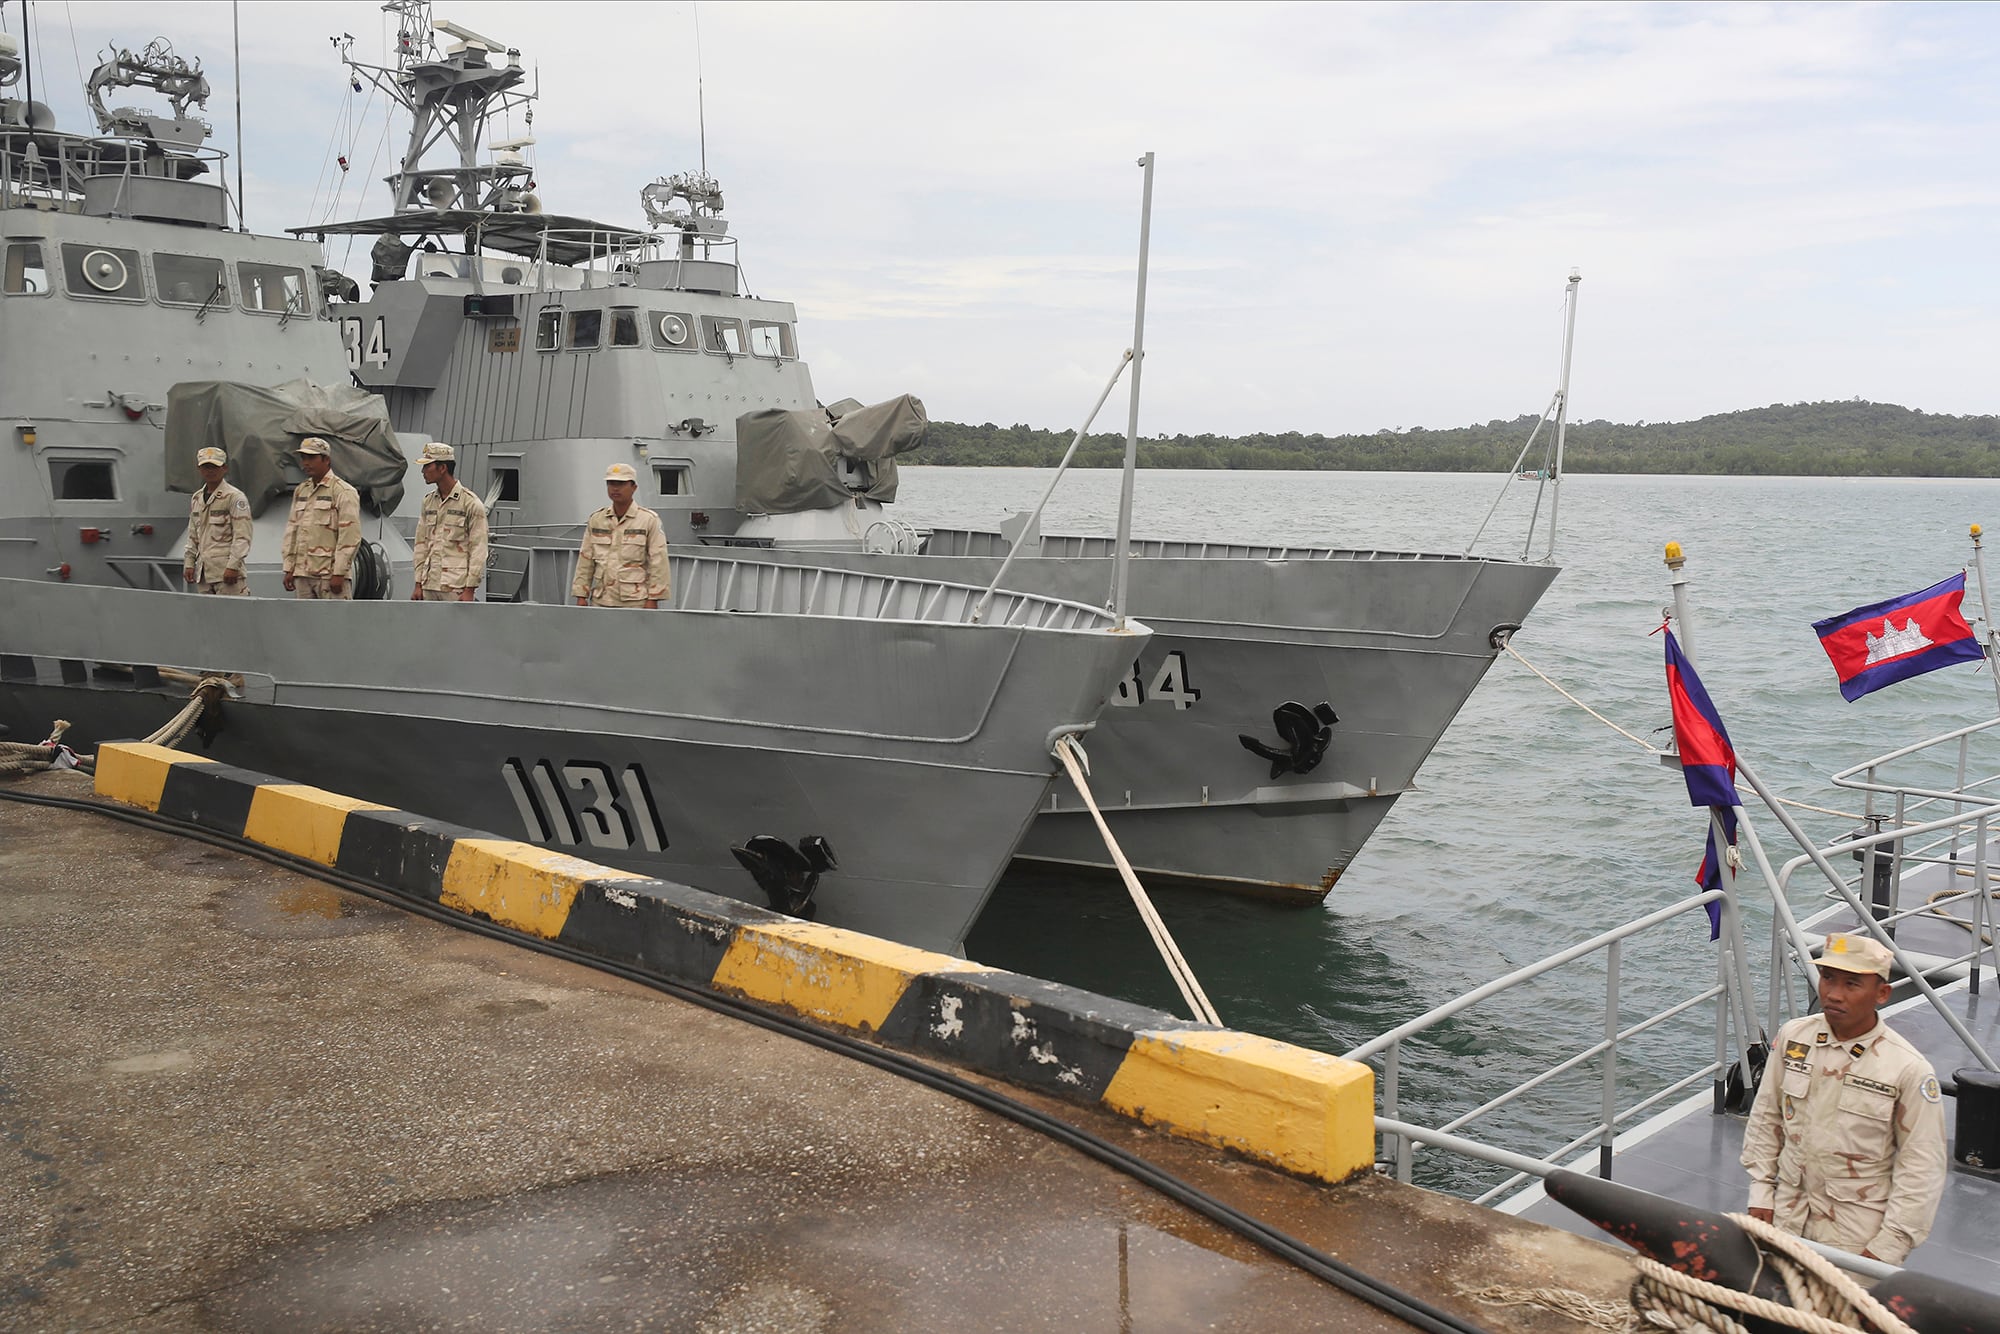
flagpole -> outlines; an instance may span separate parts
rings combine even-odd
[[[1149,150],[1137,162],[1144,171],[1134,334],[1131,352],[1130,398],[1114,561],[1114,584],[1112,602],[1115,630],[1125,628],[1130,537],[1136,463],[1136,440],[1140,407],[1144,349],[1143,345],[1155,155]]]
[[[1745,953],[1745,943],[1736,895],[1736,868],[1729,863],[1733,846],[1725,836],[1719,807],[1710,807],[1710,826],[1717,851],[1719,879],[1725,891],[1720,910],[1717,937],[1720,968],[1725,978],[1725,992],[1735,992],[1735,997],[1724,996],[1724,1005],[1738,1031],[1740,1056],[1747,1079],[1752,1041],[1766,1040],[1767,1036],[1751,1018],[1755,1008]],[[1664,560],[1671,572],[1680,652],[1692,669],[1699,666],[1694,654],[1684,553],[1678,541],[1665,543]],[[1746,813],[1740,803],[1733,808],[1740,828],[1745,821]]]
[[[2000,633],[1996,633],[1989,604],[1987,585],[1983,568],[1982,525],[1975,523],[1970,526],[1974,558],[1974,568],[1977,578],[1982,614],[1985,624],[1987,666],[1996,692],[1996,704],[2000,704],[2000,671],[1995,670],[2000,666],[2000,654],[1996,654],[1996,646],[2000,646]]]

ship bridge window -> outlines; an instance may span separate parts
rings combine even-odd
[[[109,460],[77,458],[50,458],[49,463],[52,493],[57,500],[117,500],[113,462]]]
[[[663,312],[648,312],[648,322],[651,327],[654,347],[663,350],[692,351],[695,347],[693,319],[687,313]]]
[[[759,357],[782,359],[795,359],[797,355],[791,326],[783,323],[752,321],[749,326],[749,344],[752,354]]]
[[[535,347],[540,351],[552,351],[560,348],[563,313],[560,307],[543,307],[537,314]]]
[[[304,314],[311,311],[304,270],[287,266],[242,262],[238,266],[243,305],[245,309],[258,312]]]
[[[669,463],[655,463],[652,468],[656,481],[658,494],[663,497],[691,494],[691,464],[684,462]]]
[[[74,296],[141,301],[145,295],[137,250],[112,247],[100,247],[84,244],[64,244],[62,248],[67,289]]]
[[[742,321],[732,317],[704,316],[701,321],[703,334],[702,344],[705,350],[733,355],[742,355],[746,349]]]
[[[601,344],[603,312],[596,310],[581,310],[570,313],[568,345],[571,350],[585,351],[597,349]]]
[[[51,291],[48,273],[42,255],[41,245],[36,242],[16,242],[8,244],[0,274],[5,277],[0,287],[7,294],[43,295]]]
[[[163,303],[199,306],[227,301],[228,297],[224,266],[218,258],[158,253],[153,258],[158,299]]]
[[[610,347],[641,347],[639,323],[639,312],[634,308],[612,308],[612,326]]]

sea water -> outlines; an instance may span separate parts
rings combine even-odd
[[[1559,577],[1513,641],[1519,653],[1640,742],[1589,718],[1511,658],[1501,656],[1387,819],[1320,908],[1300,910],[1218,895],[1164,891],[1155,898],[1225,1023],[1337,1054],[1479,984],[1695,891],[1707,813],[1690,807],[1680,775],[1645,748],[1668,742],[1661,626],[1672,593],[1662,547],[1675,540],[1686,552],[1694,654],[1738,752],[1777,792],[1839,813],[1798,812],[1807,833],[1821,843],[1858,827],[1859,796],[1829,787],[1826,776],[1872,756],[1996,714],[1994,683],[1979,665],[1960,666],[1845,703],[1810,622],[1940,581],[1970,562],[1969,524],[2000,521],[2000,481],[1569,476],[1556,494],[1532,482],[1462,474],[1144,471],[1136,477],[1136,536],[1462,552],[1498,495],[1500,509],[1476,549],[1508,557],[1544,554],[1552,507]],[[1184,1013],[1130,902],[1117,884],[1021,877],[1004,882],[967,944],[974,959]],[[1405,1116],[1435,1124],[1602,1037],[1605,966],[1597,959],[1452,1020],[1404,1057]],[[896,517],[918,523],[986,527],[1037,500],[1051,474],[1040,469],[904,468]],[[1650,933],[1625,951],[1621,1021],[1627,1025],[1714,979],[1705,921],[1695,916]],[[1597,1111],[1601,1067],[1594,1062],[1469,1132],[1522,1151],[1547,1152],[1587,1126]],[[1626,1103],[1696,1069],[1713,1056],[1713,1011],[1706,1008],[1623,1045],[1620,1083]],[[1120,477],[1093,470],[1065,477],[1046,510],[1044,532],[1112,532]],[[1744,879],[1748,952],[1761,989],[1771,913],[1758,880]],[[1493,1177],[1427,1154],[1418,1178],[1459,1190]],[[1789,899],[1801,916],[1825,905],[1824,884],[1808,873],[1793,877]],[[1772,818],[1752,812],[1776,863],[1797,851]]]

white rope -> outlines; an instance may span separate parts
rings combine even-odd
[[[1575,1323],[1606,1331],[1610,1334],[1625,1334],[1645,1328],[1629,1302],[1621,1303],[1592,1298],[1573,1289],[1550,1287],[1523,1288],[1497,1284],[1464,1293],[1481,1304],[1501,1306],[1512,1305],[1537,1307],[1565,1317]]]
[[[1631,732],[1619,726],[1578,698],[1524,658],[1509,640],[1503,643],[1502,648],[1524,667],[1547,684],[1563,698],[1613,731],[1631,741],[1649,754],[1657,756],[1668,754],[1667,750],[1653,745]],[[1781,797],[1777,799],[1781,804],[1794,808],[1854,821],[1864,818],[1854,814]]]
[[[1073,735],[1066,734],[1058,740],[1053,752],[1065,768],[1088,809],[1141,916],[1153,941],[1195,1019],[1220,1027],[1221,1020],[1154,907],[1110,830],[1092,795],[1086,779],[1087,758]]]
[[[1916,1332],[1850,1276],[1791,1234],[1745,1214],[1728,1214],[1760,1245],[1762,1261],[1784,1282],[1790,1305],[1703,1281],[1642,1256],[1634,1258],[1641,1275],[1634,1285],[1631,1302],[1649,1326],[1680,1331],[1725,1331],[1732,1334],[1745,1328],[1738,1315],[1813,1334],[1912,1334]]]
[[[61,738],[72,725],[68,720],[57,720],[47,741],[39,744],[0,742],[0,778],[21,777],[45,772],[54,769],[72,769],[89,773],[94,767],[94,755],[80,755],[61,744]]]

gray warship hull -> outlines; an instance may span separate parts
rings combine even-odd
[[[1499,637],[1519,626],[1559,571],[1554,565],[1455,556],[1135,541],[1130,569],[1130,604],[1154,634],[1128,667],[1088,743],[1094,791],[1127,858],[1150,877],[1317,899],[1327,893],[1399,797],[1413,788],[1419,768],[1499,652]],[[1007,569],[1007,588],[1092,604],[1104,603],[1113,578],[1108,540],[1050,537]],[[834,564],[878,573],[986,585],[1000,569],[999,555],[920,555],[734,548],[737,559]],[[1087,811],[1070,793],[1052,792],[1016,855],[1028,861],[1110,870],[1111,864]],[[1334,711],[1323,758],[1309,770],[1279,773],[1238,739],[1248,735],[1282,752],[1272,711],[1289,700]],[[997,535],[937,532],[932,549],[998,544]]]
[[[956,951],[1052,781],[1054,735],[1088,727],[1145,629],[1114,633],[1090,609],[1022,600],[1015,609],[1036,624],[973,625],[954,619],[974,590],[783,570],[761,587],[728,577],[727,563],[676,560],[678,610],[642,613],[553,606],[324,602],[195,596],[0,579],[0,719],[20,738],[69,718],[78,747],[153,732],[177,710],[188,690],[159,681],[157,668],[240,673],[243,682],[205,756],[756,902],[765,896],[729,849],[757,834],[827,838],[838,860],[818,886],[818,920],[932,948]],[[847,603],[844,614],[770,614],[784,598]],[[927,599],[932,619],[897,619]]]

